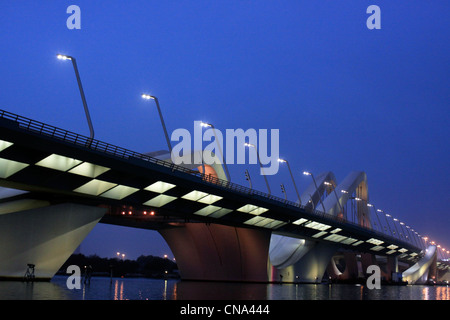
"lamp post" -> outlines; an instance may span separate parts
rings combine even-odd
[[[337,200],[337,202],[339,206],[341,212],[343,215],[343,209],[341,205],[337,194],[335,190],[335,188],[332,183],[331,183],[327,181],[325,181],[324,184],[330,187],[333,191]]]
[[[208,127],[212,128],[215,139],[217,143],[219,149],[221,162],[223,163],[228,180],[229,181],[231,182],[231,177],[229,173],[227,165],[223,155],[222,149],[220,145],[220,142],[217,137],[215,128],[212,124],[208,123],[206,123],[202,121],[200,125],[204,127]]]
[[[376,216],[379,223],[380,229],[381,232],[384,233],[383,230],[382,225],[376,210],[374,205],[370,203],[367,203],[368,208],[369,207],[372,207],[373,208],[375,212],[375,216]]]
[[[59,54],[58,53],[57,58],[61,60],[71,60],[75,73],[80,93],[84,108],[90,132],[90,141],[89,146],[92,141],[94,137],[94,131],[90,115],[85,97],[84,92],[81,81],[77,66],[76,60],[74,57],[66,55]]]
[[[312,173],[307,171],[302,172],[304,173],[302,174],[311,176],[317,192],[319,191],[317,186],[316,181]],[[323,210],[324,213],[326,213],[326,211],[320,195],[319,196],[319,200],[321,203]]]
[[[164,133],[169,150],[170,154],[172,152],[172,148],[169,137],[164,121],[157,97],[151,95],[145,94],[143,94],[141,95],[143,99],[149,100],[151,99],[155,101],[159,115],[160,119],[164,132]]]
[[[391,234],[391,236],[394,236],[389,224],[387,217],[389,216],[389,217],[391,216],[385,213],[384,212],[384,211],[380,209],[376,209],[377,214],[378,213],[382,213],[384,216],[389,230]]]
[[[278,159],[278,162],[285,163],[286,163],[292,180],[294,186],[299,202],[299,207],[301,204],[301,200],[296,184],[288,161],[284,159]]]
[[[401,238],[400,234],[401,235],[398,231],[398,230],[395,223],[397,221],[397,222],[400,221],[396,218],[392,218],[394,222],[394,223],[393,223],[398,235],[399,240]]]
[[[268,191],[268,193],[270,196],[271,192],[267,178],[265,174],[259,157],[259,153],[255,145],[248,143],[244,143],[244,145],[248,147],[252,147],[255,148],[259,165],[260,165],[261,171],[263,174]]]

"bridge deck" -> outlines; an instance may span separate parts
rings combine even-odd
[[[338,243],[346,248],[382,255],[398,255],[402,257],[415,259],[421,248],[377,231],[340,219],[335,216],[308,209],[293,202],[199,173],[177,165],[100,141],[4,111],[0,110],[0,186],[9,187],[29,191],[25,196],[60,202],[68,201],[109,207],[110,211],[102,222],[129,225],[154,229],[166,225],[171,221],[193,221],[214,223],[251,228],[263,228],[279,234]]]

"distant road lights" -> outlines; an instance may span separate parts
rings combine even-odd
[[[290,168],[289,162],[287,160],[278,158],[278,162],[282,163],[286,163],[292,180],[299,202],[299,205],[301,205],[301,200],[295,181],[292,172]]]
[[[257,156],[258,162],[260,166],[261,170],[262,173],[268,190],[268,193],[270,196],[271,192],[270,188],[266,175],[264,173],[264,171],[260,160],[259,153],[255,145],[248,143],[244,143],[244,146],[249,147],[255,148],[255,149]]]
[[[57,57],[60,60],[71,60],[75,73],[80,93],[84,108],[89,128],[90,132],[90,139],[89,146],[91,142],[92,144],[92,140],[94,137],[94,131],[91,119],[86,100],[79,73],[78,70],[76,60],[74,57],[66,55],[58,54]]]
[[[169,150],[170,154],[172,152],[172,148],[165,124],[161,111],[157,97],[147,94],[146,95],[145,93],[141,95],[142,98],[146,100],[151,100],[151,99],[155,101],[159,115],[160,119],[164,132],[164,133]]]

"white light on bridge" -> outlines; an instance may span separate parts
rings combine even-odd
[[[375,245],[379,245],[385,242],[378,239],[372,238],[368,240],[365,241],[368,243],[374,244]]]
[[[77,159],[67,157],[56,154],[53,154],[36,163],[36,165],[60,171],[65,171],[69,170],[82,163],[82,161]]]
[[[330,228],[331,228],[331,226],[317,222],[313,221],[309,222],[310,223],[305,224],[305,228],[306,227],[322,231],[324,231]]]
[[[395,250],[391,250],[385,253],[388,254],[389,254],[389,255],[394,253],[397,251]]]
[[[109,190],[102,194],[100,195],[103,197],[111,198],[112,199],[121,200],[126,197],[138,191],[139,191],[139,189],[123,185],[117,185],[117,186]]]
[[[201,191],[195,190],[194,190],[181,197],[183,199],[194,201],[197,201],[204,197],[205,197],[210,194]]]
[[[330,235],[324,238],[326,240],[336,242],[340,242],[348,238],[346,237],[341,235],[335,234],[331,234],[333,235]]]
[[[382,246],[375,246],[369,249],[371,249],[371,250],[376,251],[380,251],[385,248]]]
[[[91,195],[97,196],[111,189],[116,186],[118,185],[116,184],[105,181],[94,179],[89,182],[74,190],[72,191]]]
[[[223,197],[218,196],[210,194],[198,200],[198,202],[207,204],[211,204],[216,202],[222,199]]]
[[[157,196],[142,204],[149,206],[156,207],[161,207],[177,199],[178,198],[161,194]]]
[[[276,229],[286,224],[286,223],[282,221],[269,218],[267,218],[259,216],[256,216],[244,222],[244,224],[250,225],[267,228],[274,229]]]
[[[292,223],[296,225],[300,225],[308,221],[307,219],[301,218],[293,222]]]
[[[396,249],[399,247],[393,244],[390,245],[386,248],[390,249],[394,250],[392,249]]]
[[[349,238],[342,240],[341,243],[344,244],[349,245],[357,241],[358,241],[358,239],[352,238],[349,237]]]
[[[225,208],[220,208],[220,209],[214,212],[210,215],[208,216],[211,217],[216,218],[220,218],[229,213],[233,211],[233,210]]]
[[[145,190],[146,190],[157,193],[163,193],[175,187],[176,185],[169,183],[161,181],[158,181],[154,183],[145,188]]]
[[[195,212],[194,213],[194,214],[203,216],[207,216],[211,214],[220,209],[222,208],[213,205],[209,205]]]
[[[13,145],[13,143],[7,141],[1,140],[0,141],[0,152]]]
[[[312,236],[314,238],[318,238],[328,233],[325,231],[321,231],[317,233]]]
[[[7,178],[25,168],[29,166],[28,164],[10,160],[0,158],[0,178]]]
[[[110,168],[105,167],[87,162],[83,162],[83,163],[69,170],[69,172],[75,174],[88,177],[91,178],[95,178],[104,173],[110,170]]]
[[[251,204],[247,204],[237,209],[237,211],[242,212],[243,212],[255,215],[259,215],[267,211],[268,211],[268,209],[261,207],[256,206]]]

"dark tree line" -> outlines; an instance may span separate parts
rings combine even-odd
[[[148,277],[159,278],[176,275],[177,267],[176,263],[169,259],[152,256],[144,256],[142,255],[135,260],[124,260],[116,258],[102,258],[96,255],[86,256],[82,254],[72,254],[69,258],[59,270],[58,274],[66,274],[67,268],[70,265],[76,265],[80,267],[83,274],[85,268],[90,266],[94,276],[110,276],[112,270],[112,277]]]

